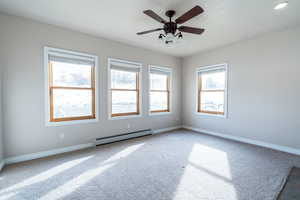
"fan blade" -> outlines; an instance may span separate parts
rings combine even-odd
[[[164,24],[165,23],[167,22],[153,11],[151,10],[145,10],[144,13],[145,14],[159,22]]]
[[[204,12],[204,11],[200,6],[196,6],[190,10],[175,20],[175,21],[177,24],[181,24],[200,14]]]
[[[204,29],[191,27],[185,26],[181,26],[177,29],[180,31],[194,34],[201,34],[206,30]]]
[[[159,28],[151,30],[140,32],[138,32],[137,35],[141,35],[149,33],[159,31],[164,29],[162,28]]]

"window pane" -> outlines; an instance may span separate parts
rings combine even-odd
[[[54,115],[54,118],[77,117],[80,116],[91,116],[92,114],[92,91],[90,90],[76,90],[58,89],[54,89],[53,92]]]
[[[168,93],[166,92],[151,92],[150,95],[151,95],[150,98],[150,110],[152,111],[163,110],[167,110],[168,108]]]
[[[224,112],[224,92],[201,92],[201,106],[200,104],[201,111],[221,112]]]
[[[167,80],[168,76],[166,75],[159,74],[155,74],[151,73],[150,76],[151,91],[152,90],[167,90]]]
[[[118,70],[111,70],[111,88],[120,89],[136,89],[136,84],[137,72],[120,71]]]
[[[137,92],[135,91],[112,91],[112,114],[129,113],[137,112]]]
[[[91,72],[92,66],[85,65],[81,64],[75,64],[62,62],[58,62],[54,61],[52,65],[53,79],[53,85],[56,86],[80,87],[91,87]]]
[[[225,71],[215,71],[217,72],[201,73],[201,78],[202,82],[201,82],[203,91],[204,90],[215,89],[221,89],[221,90],[225,88]]]

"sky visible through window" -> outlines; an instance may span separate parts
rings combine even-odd
[[[200,109],[204,111],[219,112],[224,112],[224,99],[225,79],[225,71],[215,71],[217,72],[201,73],[201,92],[200,96],[201,98],[200,103],[201,101]]]
[[[83,116],[88,116],[92,115],[92,90],[83,90],[79,88],[91,88],[92,86],[91,80],[92,66],[80,64],[75,64],[63,62],[52,62],[53,87],[74,87],[80,89],[53,89],[54,118],[78,117]]]
[[[168,75],[151,73],[150,76],[150,85],[151,89],[150,96],[150,109],[151,111],[164,110],[168,110],[168,91],[167,93],[168,87],[167,83],[168,79]]]
[[[114,89],[122,89],[120,90],[112,90],[112,114],[132,113],[137,112],[137,101],[138,103],[137,91],[126,91],[129,90],[136,90],[137,88],[137,72],[135,72],[116,70],[112,69],[111,72],[111,88]]]

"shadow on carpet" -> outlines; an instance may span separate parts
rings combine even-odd
[[[290,172],[288,177],[277,199],[278,200],[299,200],[300,198],[300,168],[297,168],[293,167]]]

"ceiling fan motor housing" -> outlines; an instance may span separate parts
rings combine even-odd
[[[175,15],[176,12],[173,10],[169,10],[164,14],[169,18],[169,22],[165,23],[164,28],[164,30],[166,34],[170,33],[175,34],[177,29],[177,24],[173,22],[172,22],[171,18]]]
[[[164,30],[166,34],[170,33],[175,34],[177,29],[177,24],[173,22],[167,22],[169,23],[165,23],[164,28]]]

